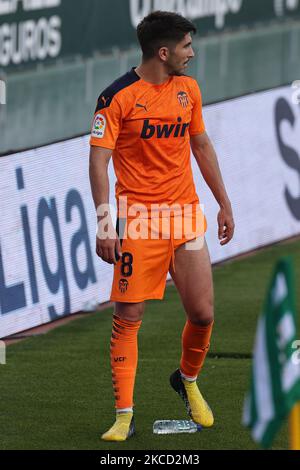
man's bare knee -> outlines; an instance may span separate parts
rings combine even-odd
[[[120,318],[124,320],[131,321],[138,321],[142,320],[143,314],[144,314],[145,304],[144,302],[134,303],[116,302],[115,305],[115,314]]]
[[[200,304],[191,309],[187,312],[187,315],[191,323],[195,324],[199,326],[207,326],[213,322],[214,321],[214,317],[213,302],[211,301],[212,302],[202,303]]]

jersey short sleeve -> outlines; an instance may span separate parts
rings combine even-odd
[[[103,95],[100,95],[94,116],[91,132],[90,141],[90,145],[95,146],[99,146],[114,150],[122,125],[122,112],[121,107],[116,97],[111,98],[107,98]]]
[[[192,113],[191,124],[190,122],[189,131],[190,135],[196,135],[205,132],[205,126],[202,113],[202,100],[200,88],[195,80],[193,80],[192,85],[193,106]]]

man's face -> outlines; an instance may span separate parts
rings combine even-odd
[[[192,48],[192,38],[190,33],[187,33],[183,39],[183,40],[178,43],[175,48],[169,50],[169,57],[166,62],[167,68],[168,66],[169,75],[180,75],[184,74],[187,68],[188,63],[194,56],[194,52]]]

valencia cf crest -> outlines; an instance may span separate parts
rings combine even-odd
[[[120,279],[119,282],[119,289],[121,293],[125,293],[127,291],[128,285],[128,281],[125,279]]]
[[[183,91],[179,91],[177,95],[177,98],[180,104],[183,108],[186,108],[188,106],[189,102],[187,93]]]

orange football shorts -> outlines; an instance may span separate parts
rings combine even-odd
[[[162,299],[164,295],[166,279],[171,263],[175,271],[174,258],[176,249],[188,241],[204,236],[207,226],[206,220],[202,210],[182,215],[174,215],[167,217],[161,216],[149,218],[127,218],[117,220],[117,232],[119,236],[122,248],[122,256],[114,267],[114,275],[110,300],[120,302],[138,303],[148,299]]]

